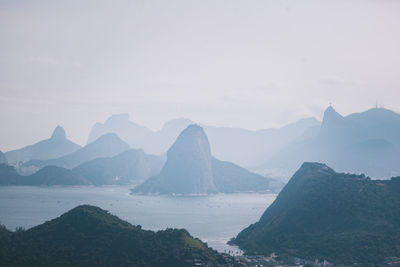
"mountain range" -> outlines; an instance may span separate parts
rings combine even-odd
[[[91,143],[71,153],[58,158],[56,158],[45,160],[31,160],[25,163],[18,167],[18,171],[23,174],[27,175],[32,173],[45,166],[51,165],[71,169],[83,163],[97,158],[108,157],[112,157],[117,155],[120,153],[130,149],[130,146],[119,138],[116,134],[112,133],[108,133],[100,137]]]
[[[320,123],[315,118],[307,118],[277,129],[266,129],[254,131],[238,128],[201,125],[208,136],[214,155],[220,159],[226,161],[230,161],[245,167],[254,167],[262,164],[271,156],[287,144],[302,135],[311,128],[319,127]],[[119,136],[132,147],[137,148],[142,148],[146,153],[155,154],[164,154],[176,139],[179,134],[188,126],[195,123],[189,119],[181,118],[166,122],[161,129],[157,131],[153,131],[145,127],[130,121],[128,114],[113,115],[107,119],[105,123],[96,123],[91,130],[88,139],[88,143],[105,134],[111,132],[115,133]]]
[[[338,173],[324,164],[318,163],[304,163],[278,195],[274,202],[268,207],[258,222],[251,225],[239,233],[233,242],[249,254],[262,254],[269,255],[274,252],[280,255],[288,255],[311,260],[318,259],[340,264],[367,266],[375,264],[384,264],[386,257],[400,256],[400,247],[398,241],[400,237],[400,176],[389,180],[372,180],[364,175]]]
[[[82,205],[71,210],[57,218],[25,231],[10,232],[2,226],[0,230],[0,261],[2,266],[192,266],[208,264],[207,266],[228,266],[229,256],[223,257],[200,240],[192,237],[185,229],[169,229],[156,232],[143,230],[140,225],[135,226],[128,223],[100,208],[88,205]]]
[[[141,150],[130,149],[119,154],[113,157],[96,158],[85,162],[72,169],[51,165],[45,166],[30,175],[20,175],[13,166],[9,166],[5,164],[0,164],[0,185],[32,185],[34,186],[43,185],[116,185],[114,184],[123,185],[137,183],[143,181],[152,176],[159,173],[164,163],[164,159],[160,157],[146,154]]]
[[[53,132],[50,138],[28,146],[15,150],[6,152],[5,155],[9,163],[14,165],[19,162],[25,162],[31,160],[46,160],[60,157],[74,152],[80,149],[82,147],[67,139],[65,131],[61,126],[57,126]]]
[[[276,189],[273,179],[267,178],[250,172],[232,163],[219,161],[212,156],[209,142],[206,134],[201,126],[193,124],[187,127],[178,137],[167,153],[167,160],[159,174],[150,178],[142,184],[132,190],[133,193],[156,194],[206,194],[220,192],[230,193],[234,192],[271,190]]]
[[[364,173],[376,178],[389,178],[400,174],[400,115],[392,111],[381,108],[375,108],[359,113],[354,113],[344,117],[331,106],[326,109],[322,123],[318,133],[309,137],[296,140],[287,145],[267,161],[259,170],[261,172],[273,169],[280,169],[287,173],[291,173],[305,161],[311,161],[324,162],[336,169],[341,171],[359,173]]]

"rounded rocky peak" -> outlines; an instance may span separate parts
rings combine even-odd
[[[175,154],[181,155],[186,154],[186,156],[191,155],[196,155],[196,157],[202,155],[207,157],[211,157],[210,146],[207,136],[202,127],[196,124],[192,124],[183,130],[177,138],[174,144],[170,148],[167,153],[168,158],[169,157]]]
[[[204,134],[205,136],[205,133],[203,129],[200,125],[196,124],[192,124],[188,126],[187,126],[182,133],[183,134],[194,134],[198,133],[199,134]]]
[[[66,133],[64,129],[64,128],[59,125],[54,129],[54,130],[52,134],[51,139],[61,140],[66,139]]]

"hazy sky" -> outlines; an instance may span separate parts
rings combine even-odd
[[[81,144],[85,143],[91,126],[97,121],[103,121],[113,113],[130,113],[131,120],[157,130],[167,120],[178,117],[186,117],[203,124],[233,126],[255,129],[280,126],[303,117],[314,116],[321,118],[324,109],[332,102],[335,108],[344,115],[373,107],[377,98],[386,107],[400,112],[400,1],[396,0],[255,0],[139,1],[89,1],[79,0],[53,1],[0,1],[0,150],[14,149],[49,137],[54,127],[59,123],[65,128],[70,139]]]

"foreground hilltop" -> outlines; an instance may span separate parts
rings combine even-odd
[[[187,127],[178,137],[167,153],[167,160],[159,175],[150,178],[144,183],[133,189],[133,193],[156,194],[205,194],[221,192],[228,193],[244,191],[262,191],[274,189],[274,180],[252,173],[232,163],[220,161],[212,157],[210,145],[207,136],[202,127],[194,124]]]
[[[134,226],[122,220],[95,206],[83,205],[75,208],[57,218],[25,231],[10,232],[3,228],[0,229],[0,261],[2,266],[193,266],[197,263],[206,263],[213,267],[219,264],[225,264],[226,260],[218,253],[199,240],[192,237],[186,230],[170,229],[156,232],[142,230],[140,226]]]
[[[337,173],[326,165],[318,163],[304,163],[291,179],[275,200],[262,216],[259,221],[240,232],[234,242],[247,252],[253,254],[269,254],[273,252],[283,255],[290,255],[308,259],[324,259],[336,263],[352,264],[356,262],[360,264],[379,264],[385,262],[385,257],[400,256],[400,247],[398,242],[400,238],[400,176],[389,180],[372,180],[365,176],[341,173]]]

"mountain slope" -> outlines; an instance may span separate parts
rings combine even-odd
[[[70,170],[65,168],[51,165],[46,166],[30,175],[23,176],[16,172],[15,168],[4,164],[0,164],[0,185],[31,185],[35,186],[42,185],[100,185],[131,184],[136,183],[159,173],[164,162],[164,158],[156,156],[144,154],[143,150],[136,150],[130,149],[113,157],[103,158],[98,158],[86,162]]]
[[[74,172],[68,169],[63,168],[54,166],[47,166],[41,169],[35,173],[31,175],[27,176],[23,176],[17,173],[17,172],[13,166],[9,166],[4,164],[0,164],[0,185],[20,185],[41,186],[64,185],[89,185],[92,183],[90,181],[81,175]]]
[[[7,164],[7,160],[4,153],[1,151],[0,152],[0,164]]]
[[[156,232],[142,230],[140,226],[134,226],[120,219],[97,207],[86,205],[75,208],[57,218],[23,232],[15,233],[8,237],[8,245],[1,248],[0,259],[2,266],[128,266],[193,266],[195,262],[208,263],[213,266],[219,263],[224,263],[224,259],[216,252],[212,250],[199,240],[194,238],[185,230],[170,229]]]
[[[108,118],[105,123],[96,123],[92,128],[89,134],[87,145],[93,142],[100,137],[104,135],[109,133],[113,133],[117,134],[120,138],[126,142],[131,146],[135,148],[140,147],[139,142],[148,135],[151,131],[145,127],[129,121],[129,114],[116,114]]]
[[[122,152],[130,149],[129,145],[120,139],[115,133],[109,133],[102,136],[93,142],[78,150],[73,153],[64,156],[59,158],[42,161],[31,161],[24,164],[21,168],[25,168],[28,169],[34,167],[37,169],[47,166],[52,165],[70,169],[90,160],[103,157],[112,157],[117,155]]]
[[[253,173],[241,167],[230,162],[222,161],[212,158],[212,166],[215,186],[216,186],[218,192],[227,193],[245,192],[258,191],[266,191],[277,192],[284,186],[281,182]]]
[[[165,193],[170,194],[174,193],[183,194],[206,194],[216,192],[216,188],[214,182],[211,161],[211,157],[210,146],[206,135],[201,127],[197,125],[189,125],[179,136],[175,142],[168,151],[167,156],[167,160],[159,175],[151,178],[134,190],[138,192],[153,193]]]
[[[382,181],[378,180],[371,180],[363,175],[357,175],[337,173],[325,165],[318,163],[304,163],[300,169],[296,172],[272,204],[264,213],[258,222],[250,226],[239,233],[234,242],[249,253],[257,253],[268,254],[274,252],[310,259],[325,259],[335,263],[351,264],[355,262],[361,264],[384,263],[385,257],[400,256],[400,247],[398,243],[400,236],[400,177]]]
[[[232,192],[255,191],[261,191],[275,189],[272,184],[272,180],[250,172],[232,163],[220,161],[212,157],[210,147],[207,136],[202,128],[197,125],[190,125],[180,134],[167,153],[167,160],[159,175],[150,178],[142,184],[132,190],[133,193],[156,194],[206,194],[220,192],[232,193]]]
[[[309,161],[325,162],[336,169],[342,171],[360,173],[367,173],[373,177],[386,178],[400,174],[400,129],[400,115],[389,110],[381,109],[373,109],[360,113],[356,113],[343,117],[330,106],[325,112],[323,121],[318,135],[291,143],[279,152],[264,164],[263,169],[266,170],[275,168],[286,170],[286,172],[293,172],[302,162]]]
[[[35,159],[40,160],[45,160],[60,157],[74,152],[81,148],[80,146],[67,139],[65,131],[61,126],[57,126],[53,132],[51,138],[38,142],[38,143],[15,150],[7,152],[5,154],[9,163],[24,162]]]
[[[110,158],[98,158],[84,163],[72,169],[74,172],[81,175],[88,179],[93,185],[118,184],[131,184],[138,181],[144,180],[159,173],[164,162],[162,158],[152,155],[148,155],[143,152],[143,150],[137,150],[131,149]]]

